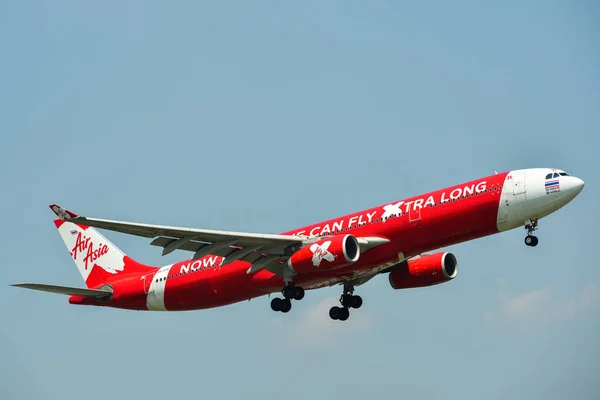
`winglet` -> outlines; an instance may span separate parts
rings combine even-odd
[[[62,220],[67,220],[78,217],[78,215],[68,210],[67,210],[60,206],[56,204],[53,204],[49,206],[52,211]]]

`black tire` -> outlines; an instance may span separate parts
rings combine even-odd
[[[360,296],[356,295],[357,296],[353,296],[354,298],[352,307],[356,309],[360,308],[362,306],[363,302],[362,298]]]
[[[284,313],[286,313],[290,311],[292,307],[292,304],[290,300],[289,299],[285,299],[283,300],[282,301],[282,307],[280,311]]]
[[[285,286],[283,290],[283,294],[286,299],[294,298],[294,296],[296,292],[296,287],[294,286],[288,285],[290,286]]]
[[[283,299],[276,297],[277,298],[273,298],[271,302],[271,306],[272,310],[276,312],[281,311],[283,304]]]
[[[525,239],[524,241],[527,246],[532,246],[532,244],[534,241],[534,236],[528,235]]]
[[[537,246],[539,242],[538,238],[534,236],[532,236],[533,240],[530,246],[533,247]]]
[[[305,294],[305,290],[301,287],[295,287],[294,299],[297,300],[301,300],[304,298]]]
[[[352,295],[346,294],[342,296],[342,302],[343,307],[348,308],[349,308],[353,307],[354,301],[354,296]]]
[[[329,315],[332,320],[336,320],[339,319],[340,311],[343,308],[337,307],[332,307],[329,312]]]
[[[346,321],[349,317],[349,310],[346,308],[341,308],[340,310],[340,314],[338,318],[341,321]]]

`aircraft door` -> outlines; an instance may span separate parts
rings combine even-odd
[[[413,224],[420,225],[421,221],[421,207],[415,207],[412,204],[409,210],[409,221]]]
[[[525,180],[525,178],[524,173],[520,172],[515,172],[517,173],[513,173],[513,195],[519,195],[525,193],[526,193]]]

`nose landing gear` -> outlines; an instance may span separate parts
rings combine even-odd
[[[533,247],[537,246],[537,245],[539,241],[537,237],[536,236],[528,235],[525,239],[524,241],[527,246]]]
[[[535,231],[538,230],[538,220],[536,219],[530,219],[526,221],[525,222],[525,228],[527,232],[527,235],[524,241],[527,246],[533,247],[537,246],[537,245],[539,241],[537,237],[531,234]]]

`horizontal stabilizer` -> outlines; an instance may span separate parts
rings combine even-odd
[[[51,285],[32,283],[23,283],[21,284],[14,284],[10,286],[32,289],[36,290],[49,292],[54,293],[67,295],[71,295],[94,298],[101,299],[99,298],[109,297],[112,295],[112,291],[108,289],[88,289]]]

